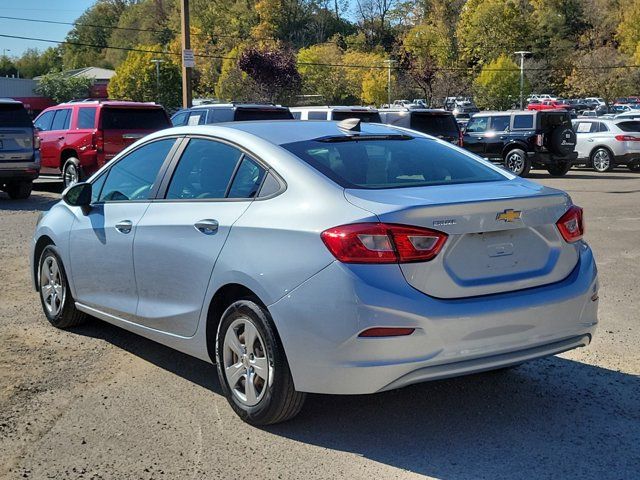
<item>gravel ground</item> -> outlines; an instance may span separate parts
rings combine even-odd
[[[371,396],[311,396],[301,414],[292,422],[259,430],[239,421],[221,395],[214,367],[96,320],[72,331],[58,331],[47,324],[28,276],[28,246],[39,210],[46,210],[59,196],[45,184],[27,201],[11,201],[0,192],[0,453],[0,478],[117,479],[291,478],[295,479],[366,478],[507,479],[640,479],[640,300],[640,175],[621,170],[599,175],[583,169],[558,180],[535,174],[534,180],[567,190],[586,211],[587,239],[595,251],[600,271],[600,326],[592,346],[504,371],[429,383]]]

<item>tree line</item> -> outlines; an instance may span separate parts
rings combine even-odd
[[[385,104],[390,73],[393,98],[423,98],[432,104],[449,95],[474,95],[480,108],[506,108],[515,102],[519,94],[519,67],[515,51],[526,50],[532,53],[525,63],[526,90],[568,96],[602,96],[610,100],[618,96],[639,95],[640,63],[640,0],[191,0],[192,44],[196,57],[194,96],[226,100],[249,101]],[[95,66],[117,69],[108,91],[112,97],[142,101],[158,101],[171,108],[180,103],[180,13],[178,0],[99,0],[79,17],[63,45],[40,52],[31,50],[18,59],[0,58],[0,75],[12,66],[24,76],[41,74],[60,67],[67,69]]]

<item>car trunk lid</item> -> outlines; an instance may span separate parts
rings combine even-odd
[[[344,193],[350,202],[376,214],[382,222],[424,227],[446,232],[449,237],[443,249],[437,257],[429,262],[409,263],[399,265],[408,282],[415,288],[431,296],[442,298],[460,298],[499,293],[550,284],[566,278],[578,263],[577,247],[564,241],[555,224],[570,205],[570,199],[564,193],[538,185],[515,179],[510,181],[382,190],[347,189]]]

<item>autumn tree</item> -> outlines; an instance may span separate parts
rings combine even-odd
[[[502,110],[510,108],[514,104],[519,103],[520,88],[519,83],[520,74],[518,66],[508,55],[502,55],[484,66],[473,84],[475,95],[475,99],[478,107],[485,108]],[[528,91],[528,86],[525,85],[525,96]]]
[[[348,50],[343,57],[343,69],[349,93],[361,103],[365,105],[380,105],[387,102],[388,69],[384,67],[386,58],[382,53],[364,52],[352,50]],[[392,73],[392,83],[395,83],[395,72]]]
[[[299,91],[301,83],[301,77],[296,68],[296,59],[292,51],[282,48],[265,46],[261,47],[251,46],[242,51],[238,59],[238,67],[250,77],[259,87],[261,99],[273,102],[286,100]]]
[[[635,62],[640,62],[640,0],[629,0],[629,3],[625,6],[623,18],[617,29],[617,33],[616,37],[620,44],[620,51],[634,57]]]
[[[149,52],[161,52],[159,45],[140,45],[137,49],[146,51],[131,51],[117,69],[115,75],[111,80],[108,87],[108,93],[111,98],[144,102],[155,101],[170,109],[178,107],[181,102],[181,69],[167,54]],[[159,67],[159,77],[153,59],[163,60]]]
[[[69,77],[60,72],[51,72],[40,77],[38,84],[35,90],[40,95],[51,98],[54,102],[59,103],[66,102],[73,99],[88,98],[92,82],[91,78],[81,77]]]
[[[349,101],[350,94],[345,75],[344,68],[336,66],[342,64],[344,53],[334,42],[328,44],[314,45],[299,51],[297,56],[298,70],[302,78],[304,92],[313,95],[321,95],[327,104],[340,104]]]

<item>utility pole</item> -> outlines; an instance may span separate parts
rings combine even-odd
[[[391,106],[391,73],[392,65],[394,62],[394,60],[390,59],[384,61],[388,68],[388,86],[387,90],[388,96],[388,105]]]
[[[183,108],[190,108],[192,105],[192,89],[191,74],[193,66],[193,61],[185,62],[185,52],[191,52],[190,34],[189,1],[190,0],[181,0],[181,20],[182,42],[182,88]]]
[[[523,110],[524,108],[524,60],[526,55],[529,55],[533,52],[525,51],[518,51],[513,53],[520,56],[520,109]]]
[[[160,103],[160,94],[161,90],[160,81],[160,63],[164,63],[164,60],[160,59],[152,59],[150,62],[155,63],[156,69],[156,78],[157,98],[157,102]]]

